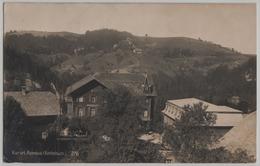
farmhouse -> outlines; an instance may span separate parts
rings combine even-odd
[[[154,106],[154,100],[156,93],[153,85],[152,80],[147,74],[119,73],[98,73],[91,76],[88,76],[77,82],[68,87],[65,94],[65,99],[67,107],[67,116],[71,118],[72,117],[92,117],[97,115],[101,109],[102,105],[107,103],[107,101],[105,93],[110,92],[115,92],[119,87],[123,87],[129,91],[132,96],[139,97],[143,104],[143,111],[140,115],[141,119],[145,122],[149,123],[152,119]]]
[[[164,125],[169,126],[174,124],[174,120],[180,118],[182,113],[184,110],[184,106],[187,105],[193,106],[193,104],[202,103],[203,103],[203,105],[207,106],[207,112],[210,112],[216,115],[216,123],[212,126],[209,127],[213,128],[216,132],[216,138],[220,138],[232,128],[236,126],[242,121],[243,117],[242,111],[237,110],[226,106],[218,106],[199,99],[193,98],[184,98],[186,99],[170,100],[166,101],[166,106],[162,112],[164,120]]]
[[[60,106],[59,101],[54,94],[48,91],[27,91],[24,89],[21,91],[12,91],[4,92],[4,98],[11,97],[19,103],[20,103],[21,107],[24,112],[25,113],[27,122],[31,124],[31,129],[33,133],[38,133],[34,135],[41,137],[42,132],[44,132],[47,128],[48,124],[53,123],[56,119],[57,117],[60,113]]]

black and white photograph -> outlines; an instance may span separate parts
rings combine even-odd
[[[143,3],[133,2],[129,3],[81,2],[8,2],[3,2],[3,71],[2,82],[3,88],[2,101],[3,107],[2,157],[3,163],[173,163],[257,163],[257,110],[256,58],[257,50],[257,3]]]

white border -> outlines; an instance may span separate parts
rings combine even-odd
[[[105,3],[256,3],[257,9],[257,29],[257,55],[260,55],[259,42],[260,36],[259,29],[260,25],[259,16],[260,4],[258,0],[120,0],[65,0],[1,0],[0,8],[1,12],[0,17],[1,22],[0,25],[2,32],[0,36],[2,40],[0,40],[1,47],[0,48],[0,56],[1,54],[0,63],[0,91],[1,95],[0,96],[0,110],[3,110],[3,102],[2,104],[3,98],[3,2],[17,2],[50,3]],[[256,163],[250,164],[222,164],[218,163],[212,164],[186,164],[182,163],[164,164],[149,163],[145,164],[134,163],[122,164],[116,164],[114,163],[110,164],[78,163],[38,163],[3,163],[2,159],[3,155],[2,145],[3,141],[3,125],[1,125],[0,132],[1,137],[0,138],[1,141],[0,146],[0,165],[15,165],[19,166],[28,165],[101,165],[139,165],[143,166],[152,165],[213,165],[211,166],[220,165],[231,165],[229,166],[238,165],[246,165],[253,166],[260,165],[259,159],[260,157],[259,148],[260,150],[259,143],[259,138],[260,129],[259,125],[260,115],[258,112],[257,114],[257,158]],[[259,88],[258,79],[260,75],[260,67],[257,67],[257,109],[260,105],[259,100]],[[3,123],[3,117],[1,111],[0,118]],[[260,64],[260,59],[257,57],[257,64]]]

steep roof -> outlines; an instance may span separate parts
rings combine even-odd
[[[16,101],[20,103],[22,108],[27,116],[46,116],[59,115],[60,111],[60,107],[59,102],[55,95],[52,93],[48,91],[31,91],[24,95],[21,91],[11,91],[9,92],[4,92],[4,96],[6,97],[9,96],[13,97]]]
[[[143,85],[145,80],[145,76],[141,74],[129,73],[98,73],[92,76],[88,76],[73,84],[66,89],[66,91],[65,95],[69,95],[80,88],[94,81],[95,81],[112,91],[121,86],[127,88],[132,95],[139,96],[145,95],[143,92]],[[155,96],[156,92],[154,88],[153,87],[153,91],[150,95]],[[153,85],[153,83],[152,79],[148,77],[149,83]]]
[[[212,126],[217,127],[231,127],[236,126],[241,122],[243,118],[242,111],[237,110],[226,106],[221,106],[215,105],[199,99],[193,98],[187,98],[183,99],[173,100],[168,100],[168,103],[172,104],[182,109],[185,105],[191,105],[196,104],[200,102],[209,107],[205,110],[208,112],[211,112],[215,114],[216,116],[216,123]],[[165,110],[165,109],[161,112],[163,113],[169,117],[173,119],[176,117],[176,112],[169,110]]]
[[[242,149],[247,150],[248,153],[256,157],[256,112],[253,112],[246,116],[239,124],[239,125],[233,128],[221,138],[220,138],[219,142],[217,146],[223,146],[227,148],[229,150],[233,152],[237,149],[239,148]]]

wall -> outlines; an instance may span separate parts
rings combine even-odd
[[[218,139],[222,137],[229,131],[233,128],[231,127],[215,127],[214,129],[215,135],[216,133],[215,139]]]
[[[106,103],[105,96],[105,88],[99,85],[97,85],[97,86],[86,92],[82,95],[75,97],[73,97],[73,116],[77,116],[81,117],[85,116],[90,117],[95,116],[99,111],[102,106]]]

